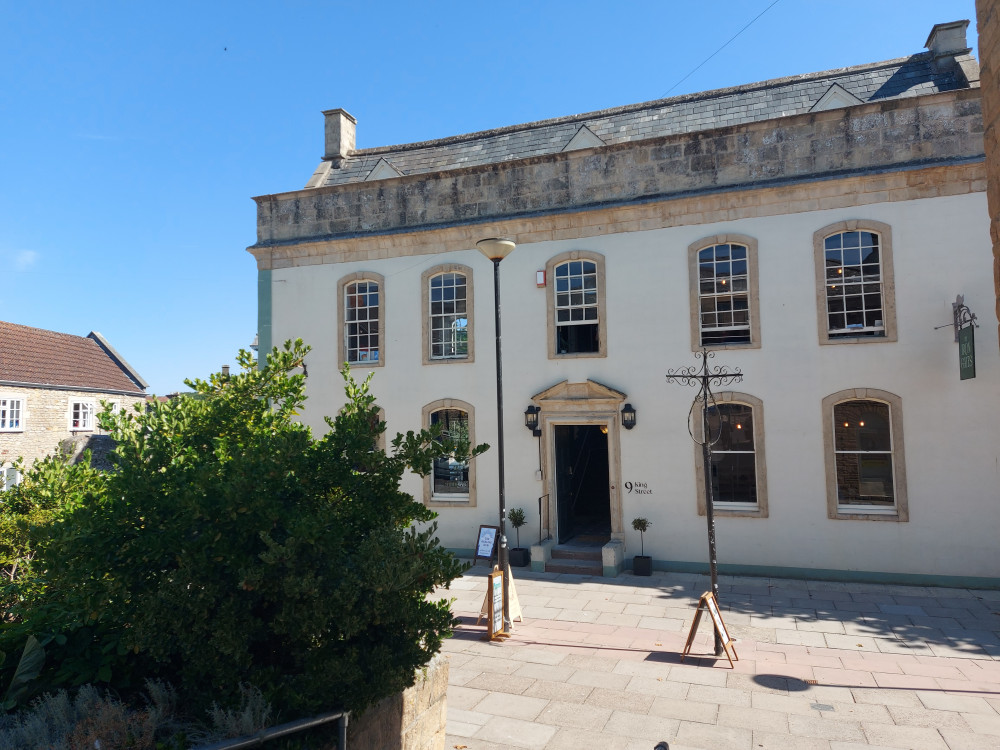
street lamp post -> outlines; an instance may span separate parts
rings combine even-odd
[[[498,478],[500,545],[498,557],[499,566],[503,574],[503,622],[505,631],[510,632],[512,626],[509,607],[509,573],[508,548],[505,530],[506,509],[505,504],[505,492],[503,414],[501,339],[501,311],[499,277],[499,264],[516,246],[513,240],[502,238],[489,238],[477,241],[477,248],[493,262],[494,272],[496,370],[498,449]]]
[[[719,440],[720,435],[716,435],[713,439],[710,433],[709,412],[715,405],[715,399],[711,389],[712,385],[727,385],[741,381],[743,376],[739,368],[731,372],[723,366],[709,367],[708,360],[715,357],[715,353],[704,350],[695,354],[702,359],[700,368],[692,366],[668,370],[667,382],[699,387],[699,392],[693,401],[688,417],[688,429],[692,439],[702,447],[705,476],[706,516],[709,553],[709,565],[712,592],[717,602],[719,596],[714,508],[714,495],[712,479],[712,445]],[[700,437],[691,428],[691,417],[700,401],[702,408],[702,421]],[[724,647],[718,629],[714,628],[714,652],[717,657],[723,655]]]

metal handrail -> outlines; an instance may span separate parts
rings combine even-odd
[[[338,724],[338,735],[337,746],[338,750],[347,750],[347,726],[350,712],[342,711],[324,714],[311,718],[297,720],[263,730],[253,735],[196,747],[192,750],[237,750],[259,746],[270,740],[276,739],[310,729],[336,720]]]

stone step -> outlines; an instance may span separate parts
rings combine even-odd
[[[565,546],[557,545],[552,548],[551,555],[553,559],[564,560],[584,560],[601,562],[602,558],[602,551],[600,547],[589,547]]]
[[[553,559],[546,562],[545,571],[549,573],[563,573],[592,576],[603,576],[603,565],[601,560],[559,559]]]

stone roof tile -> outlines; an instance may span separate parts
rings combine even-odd
[[[609,145],[758,121],[808,112],[835,82],[864,102],[952,90],[969,85],[952,70],[943,71],[932,65],[929,52],[905,58],[785,78],[532,123],[420,143],[358,150],[342,162],[340,169],[316,170],[308,187],[330,186],[362,181],[382,156],[387,159],[406,176],[559,152],[583,124]]]

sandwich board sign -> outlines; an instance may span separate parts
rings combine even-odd
[[[510,632],[504,629],[503,612],[503,588],[504,572],[497,568],[488,576],[487,599],[488,606],[487,623],[487,631],[488,641],[501,640],[510,636]]]
[[[713,623],[714,630],[719,636],[724,648],[725,653],[732,667],[734,667],[733,661],[738,659],[733,640],[729,634],[721,615],[717,601],[712,592],[705,592],[700,598],[687,641],[681,656],[681,661],[690,652],[703,611],[708,611]]]
[[[520,607],[513,577],[511,574],[510,566],[508,564],[506,572],[508,579],[508,588],[509,604],[508,606],[511,622],[516,621],[523,622],[523,615]],[[491,595],[493,594],[492,585],[488,585],[479,616],[477,619],[477,624],[486,617],[488,621],[490,617]],[[501,585],[500,600],[498,606],[502,611],[502,587]],[[494,571],[498,571],[498,566],[494,566]]]

